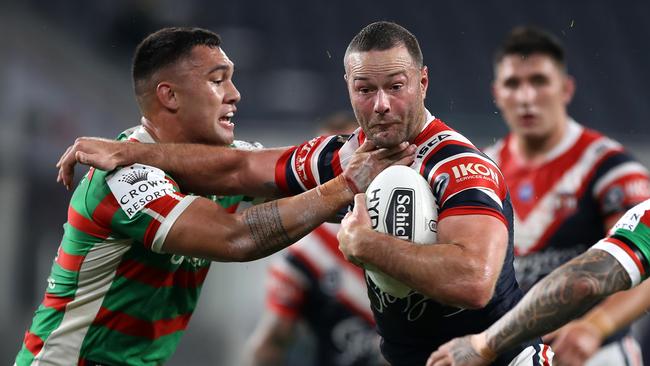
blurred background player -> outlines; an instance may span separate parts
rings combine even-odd
[[[366,285],[362,269],[347,262],[338,248],[337,234],[340,224],[325,223],[293,245],[278,258],[269,268],[266,298],[266,307],[246,350],[247,363],[251,365],[284,365],[307,366],[306,359],[312,360],[312,365],[355,366],[385,364],[379,350],[379,341],[369,301],[366,295]],[[352,113],[340,112],[329,117],[318,131],[318,135],[349,135],[359,127]],[[304,341],[308,338],[314,342]]]
[[[485,151],[500,167],[509,186],[515,214],[515,267],[519,284],[525,290],[563,263],[583,252],[606,233],[625,211],[650,196],[648,171],[626,152],[620,144],[579,124],[568,115],[567,109],[575,90],[575,82],[567,73],[564,49],[557,39],[545,31],[532,27],[519,27],[512,30],[495,54],[493,92],[494,100],[510,130],[509,134]],[[587,365],[611,365],[638,362],[640,355],[638,345],[625,328],[608,340],[603,339],[618,330],[600,327],[611,308],[622,313],[635,310],[643,296],[650,296],[650,283],[646,283],[629,294],[619,294],[580,320],[570,324],[546,338],[556,353],[555,362],[562,365],[581,365],[598,350],[601,343],[606,345]]]

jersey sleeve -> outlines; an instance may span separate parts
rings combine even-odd
[[[648,170],[624,151],[616,151],[604,160],[596,172],[596,177],[593,190],[593,196],[597,200],[602,216],[606,218],[617,215],[621,215],[637,204],[644,201],[650,197],[650,182]]]
[[[300,317],[307,294],[309,283],[307,278],[295,264],[296,258],[289,253],[285,252],[283,256],[271,264],[267,281],[266,304],[266,308],[280,316],[292,319]]]
[[[97,212],[97,219],[110,227],[115,232],[143,243],[146,248],[158,253],[162,253],[162,247],[168,233],[174,223],[181,214],[197,197],[180,193],[177,184],[161,170],[155,167],[139,164],[132,165],[122,168],[106,176],[106,183],[111,193],[106,198],[106,213]],[[109,217],[105,217],[110,211],[114,213]]]
[[[646,279],[650,270],[649,260],[650,258],[650,200],[647,200],[627,211],[623,216],[610,231],[609,235],[594,245],[591,249],[598,249],[606,251],[614,257],[623,267],[627,272],[630,277],[633,287]]]
[[[338,175],[342,172],[342,166],[339,151],[348,139],[348,136],[342,135],[335,136],[323,136],[317,137],[287,150],[276,163],[275,172],[275,180],[277,185],[283,193],[289,195],[298,194],[313,188],[328,181]]]
[[[425,157],[419,171],[428,180],[439,206],[439,219],[449,216],[477,214],[482,215],[490,215],[501,220],[508,228],[509,224],[504,211],[504,203],[508,195],[505,181],[497,165],[474,147],[463,137],[454,138],[454,133],[436,150],[435,154]]]

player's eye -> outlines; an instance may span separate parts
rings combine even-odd
[[[212,80],[212,84],[213,83],[218,86],[220,86],[223,82],[225,80],[221,79],[217,79],[219,80]]]
[[[403,88],[403,84],[399,83],[395,84],[394,84],[391,86],[391,90],[396,91],[398,91],[402,89]]]

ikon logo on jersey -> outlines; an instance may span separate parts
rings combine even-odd
[[[387,232],[401,239],[411,241],[413,240],[413,220],[414,212],[413,199],[414,191],[410,189],[395,189],[392,193],[389,202],[387,214],[385,220]]]
[[[452,167],[452,171],[457,181],[460,181],[473,178],[488,178],[493,180],[497,185],[499,181],[498,174],[494,170],[481,163],[468,163],[466,164],[460,164]]]
[[[140,164],[135,164],[121,169],[106,178],[107,184],[123,210],[129,218],[132,218],[150,202],[167,195],[174,193],[173,185],[166,179],[163,171],[157,168]]]

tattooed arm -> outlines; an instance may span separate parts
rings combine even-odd
[[[323,185],[299,195],[254,206],[240,213],[232,214],[228,213],[218,205],[207,199],[197,198],[187,207],[172,226],[162,246],[164,252],[203,258],[218,261],[249,261],[264,257],[285,247],[305,235],[345,206],[352,200],[353,195],[344,178],[340,176]]]
[[[584,313],[600,300],[613,293],[627,289],[631,286],[631,279],[624,267],[613,256],[602,250],[594,249],[586,252],[557,269],[533,287],[519,303],[502,318],[482,333],[453,340],[442,346],[430,356],[427,366],[459,365],[469,365],[473,366],[486,365],[498,355],[522,342],[538,337],[561,326]]]

